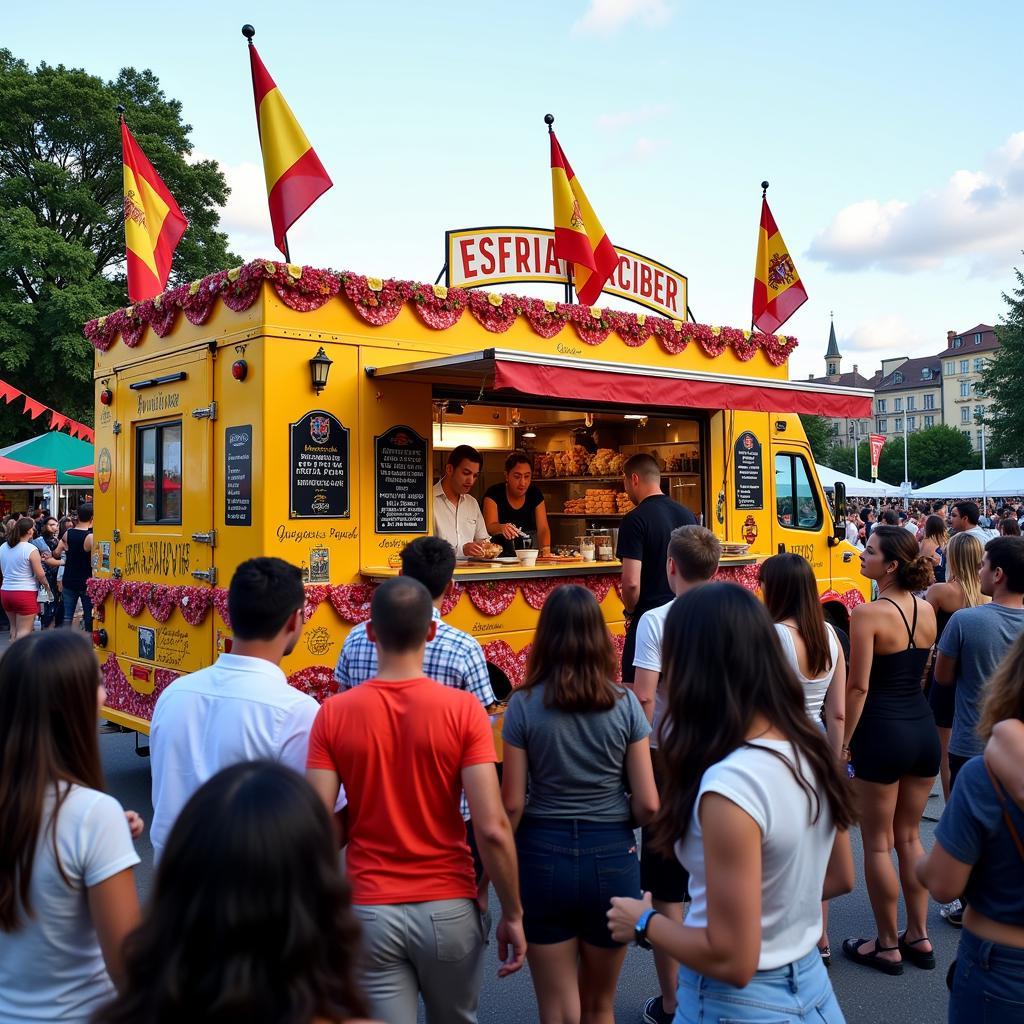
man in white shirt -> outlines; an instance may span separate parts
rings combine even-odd
[[[469,445],[458,445],[448,456],[443,476],[433,488],[433,511],[434,535],[450,543],[459,559],[480,556],[483,552],[481,545],[490,539],[482,511],[476,499],[470,493],[482,469],[482,455]]]
[[[961,501],[953,505],[950,512],[950,528],[952,533],[964,533],[977,537],[983,546],[993,537],[993,533],[979,526],[980,510],[976,502],[972,501]]]
[[[658,731],[666,703],[666,695],[661,681],[662,645],[666,619],[674,602],[670,601],[643,614],[638,622],[634,660],[635,675],[632,687],[653,727],[650,739],[656,781],[660,781],[659,762],[655,754],[658,744]],[[686,525],[675,528],[670,536],[666,569],[669,587],[676,598],[711,579],[718,570],[722,544],[711,531],[701,526]],[[675,921],[682,922],[688,881],[687,873],[674,857],[666,857],[651,849],[645,827],[641,849],[641,889],[651,893],[655,909]],[[675,1015],[678,963],[665,953],[655,951],[655,962],[661,994],[648,1000],[641,1015],[646,1024],[667,1024]]]
[[[159,696],[151,724],[151,753],[153,817],[151,835],[155,861],[159,859],[176,818],[195,790],[221,769],[240,762],[263,759],[280,762],[304,774],[309,734],[319,707],[315,699],[290,686],[278,662],[295,648],[303,630],[305,597],[301,570],[280,559],[259,557],[240,564],[231,581],[227,599],[234,637],[231,653],[222,654],[214,665],[176,680]]]

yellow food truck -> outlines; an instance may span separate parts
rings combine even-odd
[[[631,453],[650,452],[663,468],[663,487],[718,534],[726,546],[720,576],[755,589],[759,562],[784,547],[811,561],[829,618],[845,626],[849,610],[868,596],[838,508],[830,508],[797,414],[868,415],[869,393],[788,380],[787,363],[794,339],[594,307],[259,261],[194,282],[85,326],[95,350],[95,530],[91,594],[96,612],[94,639],[107,687],[106,719],[145,733],[158,695],[176,677],[209,664],[232,643],[225,591],[236,565],[255,554],[276,555],[302,567],[307,583],[307,623],[301,642],[282,666],[292,684],[322,699],[334,690],[332,671],[347,631],[367,617],[373,587],[398,571],[397,554],[409,541],[432,530],[432,489],[449,449],[468,442],[485,453],[479,489],[502,480],[503,459],[514,448],[529,453],[552,528],[552,557],[533,564],[460,563],[445,619],[480,639],[499,692],[520,682],[539,610],[552,588],[571,580],[592,589],[620,646],[624,627],[614,530],[630,505],[622,487],[621,464]]]

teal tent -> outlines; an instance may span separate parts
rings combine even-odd
[[[79,477],[69,475],[68,470],[80,468],[85,464],[94,462],[93,445],[62,432],[54,430],[25,441],[19,442],[1,449],[0,454],[31,465],[57,470],[57,485],[67,487],[81,487],[90,485]]]

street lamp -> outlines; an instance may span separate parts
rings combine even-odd
[[[983,413],[976,411],[974,417],[976,424],[980,426],[981,436],[981,449],[983,502],[982,507],[982,514],[987,516],[987,482],[986,459],[986,440],[985,421]]]

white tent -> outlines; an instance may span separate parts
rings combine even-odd
[[[833,488],[836,482],[841,482],[845,485],[847,494],[853,497],[877,497],[900,496],[902,492],[899,487],[895,487],[882,481],[870,482],[842,473],[816,463],[816,469],[819,480],[824,488]]]
[[[915,490],[912,495],[916,498],[970,498],[985,495],[989,497],[1016,497],[1024,495],[1024,466],[1015,468],[1002,468],[963,470],[945,479]]]

